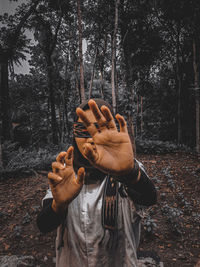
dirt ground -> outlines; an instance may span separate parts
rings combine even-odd
[[[194,266],[200,259],[200,171],[200,163],[195,155],[183,153],[173,153],[175,154],[157,155],[139,155],[138,158],[144,165],[149,175],[153,179],[158,191],[158,203],[149,209],[147,217],[143,219],[142,233],[139,251],[154,251],[159,257],[166,267],[175,266]],[[49,233],[45,235],[40,233],[36,225],[36,218],[40,208],[41,200],[45,194],[48,184],[47,179],[45,174],[36,173],[33,177],[19,177],[0,181],[0,255],[33,255],[36,259],[36,265],[41,266],[55,266],[55,252],[54,241],[56,232]]]

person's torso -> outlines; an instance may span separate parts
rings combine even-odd
[[[56,250],[56,266],[59,267],[128,267],[133,267],[137,266],[137,260],[136,251],[139,243],[140,231],[140,217],[136,212],[134,204],[128,197],[122,198],[119,193],[118,196],[117,231],[113,234],[103,228],[102,223],[102,204],[106,178],[102,181],[98,181],[94,184],[88,184],[84,185],[79,195],[72,201],[68,207],[68,211],[64,235],[64,246],[58,250],[57,249],[61,233],[61,226],[57,229]]]

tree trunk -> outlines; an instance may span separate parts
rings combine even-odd
[[[177,75],[178,85],[178,114],[177,112],[178,120],[178,142],[180,145],[182,137],[181,121],[181,80],[179,70],[179,64],[177,64],[177,69],[178,75],[177,73],[178,77]]]
[[[180,144],[182,140],[182,133],[181,116],[181,94],[182,82],[182,78],[180,66],[180,49],[179,34],[179,30],[176,37],[176,69],[176,73],[178,85],[178,104],[177,111],[178,129],[177,139],[179,145]]]
[[[77,6],[78,20],[78,24],[79,40],[79,54],[80,70],[80,89],[81,101],[82,103],[85,99],[85,95],[84,82],[84,77],[83,60],[82,43],[82,16],[81,11],[80,0],[77,0]]]
[[[200,100],[199,87],[198,90],[196,93],[196,149],[198,156],[199,160],[200,158]]]
[[[100,71],[101,87],[101,95],[104,100],[105,93],[104,95],[104,71],[105,57],[107,49],[107,34],[105,34],[104,45],[102,56],[101,58]]]
[[[115,3],[115,17],[114,30],[112,40],[112,65],[111,76],[112,94],[112,102],[114,113],[116,113],[116,107],[117,103],[116,102],[116,92],[115,83],[116,83],[115,79],[115,75],[116,59],[116,38],[118,27],[118,8],[120,1],[121,0],[116,0]]]
[[[58,144],[57,126],[56,119],[55,102],[54,90],[53,81],[53,66],[50,58],[48,58],[47,61],[48,62],[47,69],[47,77],[48,81],[49,95],[50,102],[51,116],[51,121],[52,137],[52,141],[54,144]]]
[[[89,94],[89,100],[91,97],[93,84],[94,76],[95,67],[97,55],[98,53],[98,48],[96,48],[95,56],[93,65],[91,77],[90,81]]]
[[[135,137],[137,137],[138,133],[138,125],[139,111],[139,97],[137,93],[137,109],[136,122],[135,129],[136,127],[135,133]]]
[[[119,93],[118,78],[118,73],[116,69],[115,72],[115,81],[116,81],[115,85],[116,91],[115,89],[116,101],[116,114],[118,112],[118,108],[119,98]]]
[[[136,148],[135,139],[134,126],[132,121],[132,117],[130,113],[128,113],[127,119],[128,127],[128,131],[132,145],[134,156],[135,158],[136,156]]]
[[[100,70],[100,76],[101,84],[100,91],[102,99],[104,99],[104,72]]]
[[[198,155],[199,158],[200,156],[200,91],[199,93],[200,89],[199,69],[199,65],[197,51],[198,46],[196,41],[194,38],[193,43],[193,59],[194,77],[194,87],[195,91],[196,107],[196,151]]]
[[[121,14],[121,21],[120,26],[121,24],[121,35],[123,50],[123,60],[125,68],[125,82],[126,86],[125,99],[127,99],[128,104],[127,113],[127,120],[128,130],[131,140],[134,152],[135,157],[136,155],[135,134],[134,132],[133,117],[134,97],[134,92],[133,81],[135,81],[137,77],[137,74],[133,71],[133,67],[132,60],[130,56],[130,51],[131,49],[129,39],[126,22],[127,21],[127,17],[126,10],[124,9]],[[124,7],[123,2],[122,5]]]
[[[3,166],[3,153],[2,149],[1,136],[0,137],[0,168],[4,167]]]
[[[141,95],[141,135],[142,137],[143,129],[143,98]]]
[[[6,51],[1,51],[0,56],[0,91],[1,107],[2,125],[1,134],[2,138],[1,140],[2,144],[5,140],[11,140],[12,135],[11,134],[11,122],[10,103],[9,91],[8,82],[8,67],[9,51],[5,50]]]

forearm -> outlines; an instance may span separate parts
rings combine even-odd
[[[43,207],[37,217],[37,225],[40,231],[44,233],[46,233],[54,230],[61,224],[63,217],[63,216],[55,212],[52,207],[53,198],[51,198],[43,201]]]

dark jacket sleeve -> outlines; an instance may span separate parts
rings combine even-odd
[[[126,189],[127,192],[129,197],[137,204],[146,206],[150,206],[156,204],[157,200],[157,192],[155,187],[153,183],[149,178],[145,172],[141,169],[140,168],[141,174],[141,176],[139,181],[135,184],[130,187],[131,186],[127,186]]]
[[[129,174],[124,177],[123,178],[125,189],[128,195],[134,202],[136,204],[147,206],[151,206],[157,203],[157,194],[156,189],[153,183],[149,178],[145,171],[143,164],[137,160],[133,160],[135,161],[135,167]],[[139,170],[141,174],[139,182],[133,183],[134,179],[137,179],[139,172]]]
[[[47,199],[46,198],[43,202],[43,206],[37,217],[37,225],[39,229],[42,233],[46,233],[52,231],[58,227],[61,223],[63,218],[56,213],[54,211],[52,208],[52,203],[53,199],[51,198]]]

